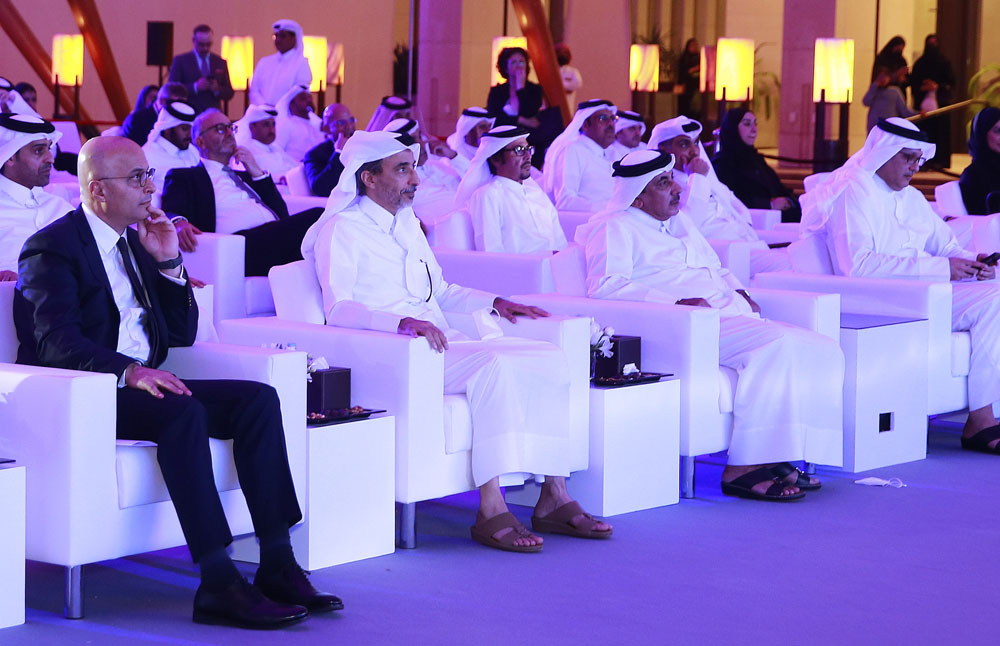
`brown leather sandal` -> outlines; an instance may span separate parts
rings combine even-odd
[[[543,545],[539,544],[531,545],[516,545],[515,541],[519,538],[525,538],[533,535],[517,519],[511,512],[505,512],[486,520],[481,514],[477,514],[477,523],[470,528],[471,536],[476,542],[486,546],[505,551],[529,553],[542,551]],[[513,529],[497,539],[493,535],[506,528]]]
[[[564,504],[543,517],[532,516],[532,528],[535,532],[561,534],[576,537],[598,539],[608,539],[612,534],[614,529],[596,530],[595,526],[599,522],[595,517],[584,511],[577,501],[571,501]],[[578,526],[571,523],[573,518],[582,514],[585,518]]]

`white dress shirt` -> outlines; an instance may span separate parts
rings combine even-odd
[[[223,170],[223,164],[204,158],[202,162],[213,184],[216,208],[216,232],[229,234],[275,221],[275,215],[267,208],[256,201],[235,183],[233,179]],[[248,183],[252,190],[252,183]]]
[[[746,241],[756,241],[760,238],[753,229],[749,211],[730,189],[720,182],[710,170],[708,176],[695,173],[689,175],[675,171],[674,176],[675,180],[682,188],[681,205],[705,238],[723,240]]]
[[[428,321],[443,330],[449,329],[442,310],[468,312],[491,308],[496,297],[488,293],[447,283],[412,210],[405,206],[394,216],[367,197],[362,197],[357,203],[330,219],[320,230],[315,247],[316,270],[322,288],[324,313],[329,324],[345,327],[396,332],[402,318],[409,317]]]
[[[581,134],[577,139],[565,147],[561,154],[557,155],[551,177],[552,194],[557,209],[598,212],[605,207],[613,192],[613,183],[610,150],[602,148],[588,136]]]
[[[921,193],[911,186],[895,192],[875,174],[871,185],[851,184],[835,199],[830,219],[826,222],[827,242],[835,271],[842,275],[865,277],[904,277],[946,280],[950,278],[949,256],[975,260],[976,255],[963,249],[946,223],[935,214]]]
[[[723,268],[712,248],[683,211],[663,222],[634,207],[629,207],[625,211],[605,217],[594,227],[586,241],[588,297],[656,302],[673,304],[685,298],[704,298],[713,307],[734,315],[754,315],[744,296],[735,292],[743,287],[727,269]]]
[[[199,152],[195,146],[189,145],[186,149],[182,150],[163,137],[159,136],[146,142],[142,147],[143,152],[150,167],[156,170],[153,180],[156,188],[155,194],[158,198],[162,196],[164,181],[167,174],[171,169],[197,166],[200,161]]]
[[[21,249],[28,238],[40,229],[61,217],[74,210],[73,206],[60,197],[46,192],[40,186],[30,189],[0,174],[0,270],[17,271],[18,259]]]
[[[561,250],[568,245],[555,208],[533,178],[518,182],[505,177],[493,176],[491,180],[476,190],[470,198],[469,209],[475,234],[475,245],[477,250],[490,252],[529,253]]]
[[[301,162],[310,150],[326,140],[326,136],[312,120],[292,115],[288,115],[276,119],[276,138],[274,144],[282,148],[287,155],[297,163]]]
[[[252,153],[260,168],[271,175],[275,180],[283,178],[288,171],[301,163],[288,155],[276,140],[270,144],[265,144],[255,139],[251,139],[244,144]]]
[[[284,53],[277,52],[264,57],[259,60],[255,68],[249,89],[250,103],[254,104],[277,105],[283,96],[295,85],[310,86],[312,77],[308,61],[300,51],[294,48]]]

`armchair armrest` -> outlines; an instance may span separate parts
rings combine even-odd
[[[465,286],[503,295],[514,293],[546,293],[554,290],[550,262],[552,257],[551,253],[516,254],[434,248],[435,257],[442,268],[445,279]]]
[[[781,222],[781,211],[774,209],[748,209],[751,217],[752,227],[759,232],[773,229],[775,225]]]
[[[325,208],[328,198],[309,195],[299,195],[291,194],[283,197],[289,212],[289,214],[293,215],[312,208]]]
[[[28,520],[27,527],[28,558],[66,565],[75,565],[95,561],[93,545],[71,542],[71,528],[89,525],[100,527],[117,509],[115,453],[116,441],[116,377],[111,374],[74,371],[0,363],[0,454],[12,457],[26,467]],[[31,509],[47,511],[33,516]]]
[[[723,267],[727,269],[744,285],[750,285],[750,257],[752,249],[766,249],[766,244],[758,241],[750,242],[714,239],[707,240],[719,258]]]
[[[433,493],[420,498],[419,483],[409,481],[408,466],[432,463],[444,444],[443,355],[432,350],[425,339],[387,333],[281,320],[275,316],[223,321],[220,327],[220,338],[226,343],[255,346],[267,343],[295,343],[299,350],[325,357],[332,366],[349,367],[352,371],[352,402],[371,408],[383,408],[396,417],[397,499],[402,501],[430,499],[442,494]]]
[[[799,233],[797,229],[779,228],[773,228],[766,230],[755,230],[759,238],[767,244],[791,243],[800,238]]]
[[[840,295],[755,288],[751,297],[761,306],[761,315],[766,318],[791,324],[825,335],[839,343],[840,335]]]
[[[245,239],[241,236],[224,234],[204,233],[198,237],[198,246],[195,251],[184,254],[185,264],[190,275],[212,285],[214,289],[214,317],[215,323],[228,318],[242,318],[246,316],[244,276],[245,266]]]

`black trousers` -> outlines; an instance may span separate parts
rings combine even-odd
[[[267,276],[270,267],[286,264],[302,259],[300,247],[305,233],[318,219],[325,209],[316,207],[288,217],[236,232],[246,239],[245,276]]]
[[[193,559],[197,562],[205,553],[225,547],[233,541],[214,482],[208,438],[232,439],[234,460],[241,488],[246,499],[257,536],[285,531],[303,517],[296,499],[288,462],[277,394],[271,386],[251,381],[219,380],[185,380],[193,396],[183,396],[165,392],[165,399],[158,399],[144,391],[128,388],[119,389],[117,399],[117,437],[121,439],[144,440],[158,443],[157,459]]]

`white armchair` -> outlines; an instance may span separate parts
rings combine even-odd
[[[680,433],[682,464],[682,495],[690,499],[694,494],[694,456],[725,450],[731,438],[736,377],[735,371],[719,366],[719,312],[713,309],[627,301],[590,299],[585,297],[584,284],[585,268],[583,252],[577,244],[553,257],[553,271],[558,294],[517,295],[514,299],[543,307],[554,314],[592,317],[603,326],[611,325],[619,333],[642,337],[642,367],[644,371],[671,373],[679,377],[681,386]],[[828,295],[758,289],[753,292],[754,299],[760,304],[763,316],[807,328],[835,339],[839,339],[839,298]]]
[[[935,200],[932,204],[935,210],[941,217],[950,216],[967,216],[968,212],[965,206],[958,180],[954,180],[937,185],[934,190],[934,194]]]
[[[434,247],[433,251],[447,281],[503,295],[514,293],[545,293],[553,291],[553,282],[550,262],[553,256],[552,252],[545,252],[526,254],[515,254],[460,250]]]
[[[27,468],[27,558],[66,567],[66,617],[82,617],[82,565],[180,545],[185,542],[156,461],[156,449],[153,443],[118,441],[115,434],[116,384],[115,375],[15,365],[17,341],[12,319],[13,283],[0,283],[0,388],[0,454],[12,457]],[[289,460],[297,487],[301,481],[305,460],[305,353],[283,352],[198,342],[191,348],[172,348],[164,368],[184,378],[226,378],[255,380],[275,386],[280,399]],[[216,483],[234,537],[254,531],[232,460],[231,441],[212,440],[211,445]],[[236,551],[249,549],[237,544]]]
[[[215,295],[213,321],[215,325],[224,319],[271,314],[275,311],[267,278],[262,276],[245,277],[245,240],[241,235],[205,233],[198,237],[198,246],[196,251],[184,253],[185,265],[190,275],[214,286]]]
[[[405,547],[415,547],[415,503],[474,489],[471,472],[472,420],[466,396],[443,394],[443,356],[433,351],[425,339],[373,331],[349,329],[324,325],[320,287],[310,267],[302,261],[271,269],[278,316],[224,321],[219,334],[227,342],[253,346],[271,342],[295,343],[298,349],[326,357],[330,364],[352,368],[352,398],[367,407],[385,408],[396,418],[396,501],[404,505],[400,527],[400,544]],[[519,321],[515,327],[503,322],[505,333],[552,342],[565,349],[571,368],[571,471],[585,469],[588,462],[588,368],[589,323],[584,319],[555,318]],[[520,478],[500,484],[521,484]]]

